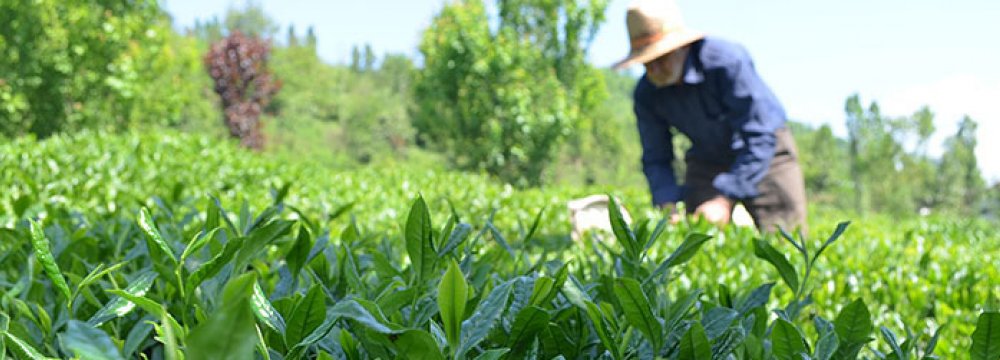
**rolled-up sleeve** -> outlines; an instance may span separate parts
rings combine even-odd
[[[648,182],[654,206],[680,201],[682,193],[681,188],[678,186],[672,164],[674,157],[673,151],[672,136],[667,122],[657,118],[637,100],[634,107],[642,149],[642,159],[643,170]]]
[[[748,199],[759,195],[757,186],[766,174],[775,153],[776,143],[775,131],[784,126],[785,120],[785,112],[775,97],[759,77],[754,68],[749,56],[744,51],[725,67],[725,76],[720,87],[722,94],[723,103],[731,113],[735,114],[731,119],[733,134],[731,146],[736,158],[729,170],[718,175],[713,181],[713,185],[726,196],[735,199]]]

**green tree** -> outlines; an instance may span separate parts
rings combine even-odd
[[[60,131],[74,131],[86,128],[123,129],[137,124],[182,125],[190,119],[203,115],[212,104],[197,90],[207,82],[196,73],[200,63],[193,43],[180,38],[172,32],[168,18],[153,1],[94,1],[12,0],[0,2],[0,14],[5,18],[0,23],[0,88],[0,133],[11,137],[31,133],[44,138]]]
[[[295,47],[299,46],[299,40],[296,34],[295,30],[294,25],[289,25],[287,30],[286,41],[286,46],[291,47]]]
[[[266,39],[272,39],[279,29],[277,25],[264,11],[261,5],[255,1],[251,0],[246,2],[242,8],[230,6],[227,10],[224,22],[227,36],[237,31],[251,37]]]
[[[859,96],[855,94],[847,99],[845,106],[845,110],[847,114],[846,125],[848,132],[850,168],[851,180],[854,188],[855,210],[859,213],[863,213],[866,207],[862,177],[862,173],[864,165],[861,158],[862,137],[864,133],[863,127],[865,114],[860,102]]]
[[[910,181],[905,178],[907,161],[907,154],[900,140],[908,135],[908,121],[903,121],[883,115],[877,103],[873,101],[867,109],[862,109],[858,96],[854,95],[848,99],[846,106],[849,141],[849,151],[851,162],[851,174],[855,192],[855,208],[860,213],[870,210],[894,213],[910,212],[916,208],[913,202],[913,188]]]
[[[815,129],[797,122],[789,122],[789,126],[795,137],[799,152],[799,161],[802,167],[804,179],[810,203],[816,203],[833,206],[840,208],[849,208],[855,205],[845,195],[851,193],[849,171],[849,165],[847,161],[838,161],[848,157],[846,143],[834,135],[831,127],[825,124]]]
[[[956,134],[945,141],[945,152],[942,156],[938,171],[939,176],[938,185],[939,203],[945,207],[961,214],[974,215],[979,213],[986,187],[978,167],[978,162],[975,152],[977,141],[976,135],[978,124],[966,115],[960,122]]]
[[[306,39],[306,46],[313,49],[315,51],[317,44],[317,38],[315,34],[314,29],[311,25],[307,28]]]
[[[606,2],[595,1],[582,5],[572,1],[511,0],[499,1],[498,27],[492,29],[483,2],[470,0],[446,5],[424,34],[420,49],[424,57],[424,67],[418,74],[415,85],[416,114],[413,122],[420,141],[427,147],[443,151],[454,165],[463,169],[484,170],[509,182],[522,185],[540,184],[544,170],[556,155],[564,138],[600,104],[606,94],[601,74],[584,63],[586,49],[603,18]]]

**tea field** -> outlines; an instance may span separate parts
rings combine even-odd
[[[649,204],[645,189],[608,187],[515,189],[479,175],[406,165],[337,171],[303,160],[251,153],[214,139],[169,132],[117,135],[94,132],[60,135],[41,141],[21,137],[0,147],[0,359],[408,359],[1000,359],[1000,269],[1000,239],[994,225],[978,219],[855,217],[813,208],[809,235],[761,236],[753,228],[716,228],[696,220],[670,225]],[[565,201],[594,193],[610,193],[621,199],[637,221],[629,224],[612,210],[613,233],[572,242]]]

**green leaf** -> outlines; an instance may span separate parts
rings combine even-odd
[[[223,307],[213,312],[206,321],[200,324],[188,334],[186,341],[187,360],[209,359],[214,360],[239,360],[252,359],[257,341],[255,321],[249,302],[252,291],[252,285],[255,281],[254,275],[250,273],[231,280],[224,291]]]
[[[341,317],[351,319],[381,334],[396,334],[401,332],[399,330],[390,328],[389,325],[383,323],[379,320],[367,309],[360,304],[355,300],[342,300],[334,305],[328,312],[328,318],[335,318]]]
[[[662,262],[644,282],[647,283],[659,278],[667,272],[671,268],[682,264],[690,260],[697,252],[704,243],[712,238],[708,235],[692,233],[687,236],[684,241],[666,260]]]
[[[746,340],[747,333],[742,326],[737,325],[728,328],[716,338],[710,341],[712,344],[712,353],[714,359],[722,359],[726,358]]]
[[[206,201],[206,205],[205,209],[206,219],[203,225],[202,230],[203,233],[207,233],[213,229],[219,228],[220,224],[220,209],[215,206],[220,201],[215,197],[210,195]]]
[[[0,360],[6,360],[7,349],[6,344],[6,335],[5,335],[9,328],[10,319],[8,315],[2,311],[0,311]]]
[[[457,263],[452,259],[438,286],[437,302],[442,322],[450,347],[453,351],[457,351],[460,337],[461,324],[464,319],[465,310],[468,294],[468,285],[462,272]]]
[[[478,345],[489,333],[493,329],[494,325],[506,309],[512,286],[514,279],[501,284],[492,290],[489,294],[478,306],[470,317],[462,323],[462,337],[459,349],[454,356],[457,358],[463,356],[468,350]]]
[[[813,357],[816,360],[829,360],[833,358],[839,345],[839,341],[835,332],[828,332],[820,337],[816,344]]]
[[[533,291],[528,303],[529,305],[536,306],[543,306],[555,295],[556,289],[555,279],[545,276],[541,276],[536,279]]]
[[[8,348],[13,354],[18,355],[26,359],[37,360],[56,360],[58,359],[44,356],[44,355],[28,343],[14,335],[4,330],[2,333],[12,345]]]
[[[502,358],[506,354],[509,352],[509,348],[500,348],[496,349],[493,349],[485,351],[475,358],[475,360],[498,360]]]
[[[207,279],[219,273],[228,263],[232,261],[237,252],[242,246],[244,237],[237,237],[228,241],[222,251],[210,260],[202,265],[192,273],[185,285],[187,289],[186,293],[190,294]]]
[[[202,233],[198,235],[187,245],[182,253],[178,266],[179,268],[183,267],[187,258],[202,248],[219,233],[222,229],[217,227],[206,233]]]
[[[852,344],[857,343],[865,343],[871,340],[870,336],[874,328],[870,313],[862,299],[857,299],[843,308],[834,321],[835,330],[840,340],[844,343]]]
[[[108,302],[107,304],[88,320],[88,324],[97,327],[109,320],[126,315],[134,309],[135,304],[119,296]],[[141,297],[149,290],[157,276],[155,272],[149,271],[145,271],[136,278],[124,291],[129,294]]]
[[[772,350],[775,357],[779,360],[798,360],[802,359],[802,355],[808,355],[805,341],[803,336],[795,326],[787,321],[779,318],[775,321],[771,336]]]
[[[506,240],[500,231],[494,226],[490,219],[485,226],[485,229],[488,229],[494,240],[510,255],[511,259],[516,259],[517,257],[513,249]]]
[[[613,354],[616,359],[620,358],[618,345],[612,339],[608,331],[610,327],[610,325],[599,307],[590,300],[583,300],[585,306],[584,309],[591,320],[594,328],[598,336],[605,348]]]
[[[663,232],[666,228],[669,221],[669,218],[664,217],[659,221],[652,232],[648,234],[648,238],[639,240],[645,242],[644,248],[643,250],[645,251],[652,247]]]
[[[925,357],[929,355],[933,354],[939,340],[939,338],[943,330],[946,326],[942,325],[936,330],[931,339],[927,344],[924,350],[924,355]]]
[[[541,331],[546,328],[550,319],[550,315],[543,309],[534,306],[530,306],[521,310],[518,314],[511,328],[507,344],[511,349],[511,356],[518,359],[531,345],[535,336]]]
[[[148,320],[137,324],[130,329],[127,335],[124,343],[122,347],[122,353],[125,358],[132,358],[135,353],[143,343],[145,343],[154,327],[152,323]]]
[[[285,335],[285,341],[288,346],[294,346],[311,333],[323,323],[326,318],[326,305],[325,301],[326,297],[319,285],[315,285],[310,288],[305,297],[299,301],[288,320]]]
[[[30,230],[35,257],[43,267],[44,271],[51,281],[53,285],[60,293],[69,306],[72,299],[72,294],[68,285],[53,257],[48,242],[41,225],[33,220],[31,220]]]
[[[767,283],[753,290],[746,298],[739,302],[738,309],[741,316],[746,314],[755,308],[766,305],[770,297],[770,295],[775,283],[771,282],[772,283]]]
[[[72,297],[74,299],[78,296],[81,291],[88,286],[98,279],[110,273],[119,269],[123,266],[127,264],[126,262],[121,262],[106,268],[103,267],[103,263],[99,265],[90,272],[83,280],[78,283],[75,291],[73,292]]]
[[[238,274],[243,272],[246,265],[272,242],[278,238],[286,234],[294,223],[293,221],[283,220],[275,220],[261,227],[254,228],[246,236],[244,241],[235,258],[233,270],[234,274]]]
[[[972,335],[972,344],[970,348],[971,360],[995,360],[1000,358],[1000,312],[984,312],[979,316],[975,330]]]
[[[467,240],[472,230],[472,226],[464,223],[459,223],[451,232],[446,243],[438,250],[437,254],[440,258],[444,256],[455,249],[462,243]]]
[[[785,282],[793,291],[799,291],[799,282],[798,275],[786,257],[771,246],[766,240],[758,239],[753,240],[755,256],[770,263],[778,270],[779,274]]]
[[[261,288],[259,284],[255,282],[253,289],[253,293],[250,304],[255,316],[263,323],[280,334],[285,334],[286,328],[284,320],[278,312],[274,308]]]
[[[905,360],[909,360],[908,353],[904,352],[900,346],[896,334],[894,333],[888,328],[884,326],[880,326],[880,331],[882,335],[884,340],[888,343],[893,350],[893,353],[890,353],[890,356],[894,355],[896,359]]]
[[[397,337],[394,343],[397,349],[397,353],[404,358],[411,359],[416,359],[441,360],[445,359],[432,335],[426,331],[415,329],[405,331]]]
[[[163,343],[165,360],[172,360],[183,359],[183,354],[180,349],[181,347],[178,340],[179,336],[178,332],[182,331],[182,329],[174,326],[173,323],[175,323],[172,318],[162,317],[159,325],[154,324],[154,328],[157,334],[157,339]]]
[[[622,215],[620,208],[615,198],[609,194],[607,208],[609,214],[609,218],[612,229],[617,241],[623,245],[627,258],[634,260],[638,260],[641,252],[641,248],[635,235]]]
[[[647,297],[638,281],[630,278],[620,278],[615,280],[614,287],[614,292],[628,322],[642,333],[653,346],[653,351],[657,354],[662,346],[663,335],[662,334],[662,326],[655,315]]]
[[[59,335],[65,348],[70,350],[77,356],[82,359],[95,360],[109,360],[124,359],[116,346],[112,341],[108,334],[84,322],[75,320],[70,320],[67,325],[66,331]]]
[[[712,351],[707,337],[701,324],[697,322],[693,322],[691,326],[681,340],[678,359],[691,360],[712,360]]]
[[[150,256],[154,259],[158,259],[162,256],[166,256],[170,261],[171,266],[176,268],[177,259],[168,243],[163,238],[159,232],[147,208],[143,207],[140,211],[139,219],[138,223],[143,232],[147,235],[147,241],[152,241],[149,245]]]
[[[715,307],[706,312],[701,321],[707,337],[711,340],[714,340],[728,329],[731,324],[739,317],[739,313],[735,310],[723,307]]]
[[[521,243],[527,243],[534,235],[539,227],[541,222],[542,216],[546,209],[546,206],[543,206],[538,212],[535,217],[527,233],[521,238]]]
[[[405,231],[406,248],[412,265],[413,273],[415,277],[415,282],[419,284],[433,271],[434,265],[437,257],[433,242],[433,233],[429,210],[422,196],[419,196],[411,207],[406,224]]]
[[[312,246],[312,235],[306,226],[300,226],[299,231],[294,244],[287,254],[286,259],[292,277],[297,277],[299,273],[305,264]]]
[[[810,262],[814,263],[828,246],[835,242],[846,230],[850,222],[848,221],[839,223],[833,234],[825,241],[817,251]]]
[[[184,337],[183,333],[184,329],[179,324],[166,310],[162,305],[152,300],[145,297],[131,294],[125,291],[117,290],[105,290],[109,293],[118,296],[139,307],[145,311],[159,318],[165,319],[179,333],[178,335]]]

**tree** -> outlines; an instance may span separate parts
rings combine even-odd
[[[261,150],[264,144],[264,138],[261,129],[260,117],[265,107],[280,87],[280,83],[272,78],[267,65],[270,54],[270,46],[266,41],[252,37],[248,37],[237,31],[213,46],[210,52],[205,57],[205,64],[215,83],[215,91],[221,97],[224,114],[224,121],[232,136],[239,139],[242,145],[252,149]]]
[[[850,162],[838,161],[847,158],[847,143],[835,136],[830,126],[825,124],[815,129],[801,123],[790,121],[788,125],[794,135],[798,150],[799,158],[810,203],[816,203],[843,208],[850,208],[855,206],[851,197],[846,195],[851,193],[851,183],[849,174]]]
[[[960,122],[956,134],[945,141],[945,152],[942,156],[939,168],[938,192],[941,196],[940,202],[950,209],[955,209],[959,214],[974,215],[979,213],[982,198],[986,191],[986,187],[978,167],[978,162],[975,153],[977,142],[976,134],[978,126],[976,122],[966,115]]]
[[[199,63],[195,45],[172,32],[168,18],[154,2],[54,0],[24,1],[0,1],[0,50],[0,118],[0,134],[11,136],[30,134],[46,137],[58,132],[94,128],[113,130],[126,129],[137,124],[181,126],[191,118],[200,116],[212,105],[197,91],[206,82],[196,74]]]
[[[317,46],[317,38],[315,34],[314,29],[311,25],[307,28],[306,39],[306,46],[313,49],[315,52],[315,50]]]
[[[272,39],[279,29],[275,23],[264,11],[261,5],[257,1],[248,0],[242,8],[232,7],[228,7],[225,17],[225,28],[227,32],[225,35],[231,35],[237,31],[249,37],[265,39]]]
[[[286,46],[291,47],[295,47],[299,46],[299,40],[296,34],[295,30],[294,25],[289,25],[287,31],[286,42]]]
[[[845,111],[847,115],[846,125],[848,132],[850,167],[851,179],[854,186],[855,210],[860,214],[864,213],[866,207],[862,179],[861,175],[863,166],[861,158],[861,147],[863,132],[863,121],[865,115],[860,103],[859,96],[855,94],[847,99],[845,106]]]
[[[584,62],[586,50],[603,17],[606,1],[593,1],[581,6],[572,1],[504,0],[499,2],[499,27],[491,30],[483,2],[470,0],[446,5],[424,34],[420,49],[424,57],[424,67],[418,74],[415,85],[416,112],[413,125],[418,132],[418,142],[445,153],[453,165],[461,169],[484,170],[508,182],[523,185],[539,184],[544,170],[559,149],[563,139],[599,105],[606,93],[600,74]]]

